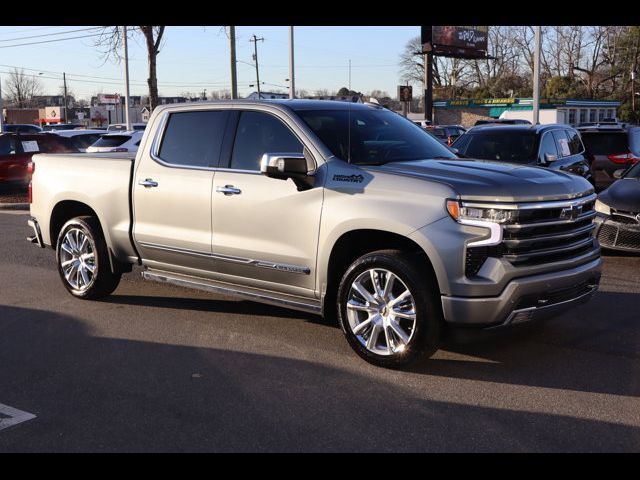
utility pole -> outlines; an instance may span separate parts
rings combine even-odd
[[[539,86],[540,78],[540,61],[541,39],[541,29],[540,25],[535,27],[534,63],[533,86],[533,123],[534,125],[539,123],[539,102],[540,84]]]
[[[433,52],[424,53],[424,118],[430,122],[434,121],[433,120]]]
[[[349,76],[348,87],[351,92],[351,59],[349,59]]]
[[[259,69],[257,49],[257,42],[260,41],[264,41],[264,38],[259,38],[254,34],[250,40],[249,41],[254,43],[254,57],[256,69],[256,82],[258,97],[258,99],[261,99],[260,87],[259,74]]]
[[[130,94],[129,89],[129,80],[128,57],[127,32],[127,27],[123,25],[123,36],[124,58],[125,89],[125,109],[126,129],[131,130],[132,128],[130,119],[129,104],[129,98]]]
[[[289,73],[290,82],[289,86],[290,90],[289,95],[290,100],[295,98],[295,81],[294,74],[295,76],[294,69],[294,27],[290,25],[289,30],[289,48],[290,46],[289,52],[290,56],[289,67],[290,72]]]
[[[63,79],[64,99],[64,123],[68,123],[67,106],[68,108],[67,91],[66,78],[66,74],[67,73],[63,72]]]
[[[230,50],[231,72],[231,99],[238,99],[237,84],[236,46],[235,26],[230,26]]]

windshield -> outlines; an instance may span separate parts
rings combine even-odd
[[[595,155],[607,155],[625,153],[629,151],[628,140],[626,132],[582,132],[581,136],[586,149],[586,150]]]
[[[353,164],[372,165],[380,165],[385,163],[440,158],[457,159],[453,153],[434,138],[412,122],[397,114],[388,110],[376,109],[358,109],[348,110],[298,110],[298,114],[335,156]]]
[[[96,147],[118,147],[130,140],[132,137],[128,135],[104,135],[91,146]]]
[[[536,147],[536,136],[534,132],[525,132],[509,131],[508,133],[502,132],[487,132],[466,134],[467,140],[466,144],[460,146],[460,151],[465,157],[486,160],[500,161],[520,163],[530,163],[535,160],[537,156]]]

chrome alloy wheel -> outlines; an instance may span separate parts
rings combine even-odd
[[[386,269],[374,268],[361,273],[353,282],[348,295],[348,301],[346,306],[349,325],[353,333],[364,347],[372,353],[386,356],[402,352],[411,340],[416,327],[416,312],[414,299],[408,288],[398,276]]]
[[[60,247],[59,257],[59,263],[65,278],[69,285],[74,289],[79,291],[83,291],[90,287],[94,281],[96,266],[95,246],[93,240],[84,232],[77,228],[72,228],[66,232]]]

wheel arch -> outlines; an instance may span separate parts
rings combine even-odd
[[[83,202],[75,200],[64,200],[57,203],[52,210],[49,225],[49,232],[52,248],[56,249],[57,239],[59,234],[63,226],[70,220],[77,217],[86,216],[90,216],[95,217],[99,225],[99,227],[107,245],[109,256],[110,269],[114,273],[118,271],[121,272],[131,270],[116,259],[112,249],[111,242],[108,231],[103,227],[100,217],[94,209],[87,204]]]
[[[345,232],[335,241],[332,247],[327,264],[326,271],[322,272],[321,291],[323,310],[324,315],[335,310],[335,304],[338,287],[342,274],[354,260],[367,253],[379,250],[392,249],[413,253],[418,257],[421,271],[433,280],[433,284],[439,286],[433,265],[430,258],[418,243],[404,235],[384,230],[370,229],[357,229]]]

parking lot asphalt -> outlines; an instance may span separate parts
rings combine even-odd
[[[0,452],[29,451],[145,451],[528,451],[640,451],[640,256],[605,255],[601,289],[590,302],[552,320],[511,331],[474,343],[448,344],[431,359],[407,372],[375,368],[356,356],[333,321],[284,309],[143,281],[138,270],[126,275],[113,295],[102,301],[81,301],[71,297],[59,281],[52,249],[42,250],[24,241],[29,232],[24,212],[4,212],[0,214],[0,404],[36,416],[0,431]]]

